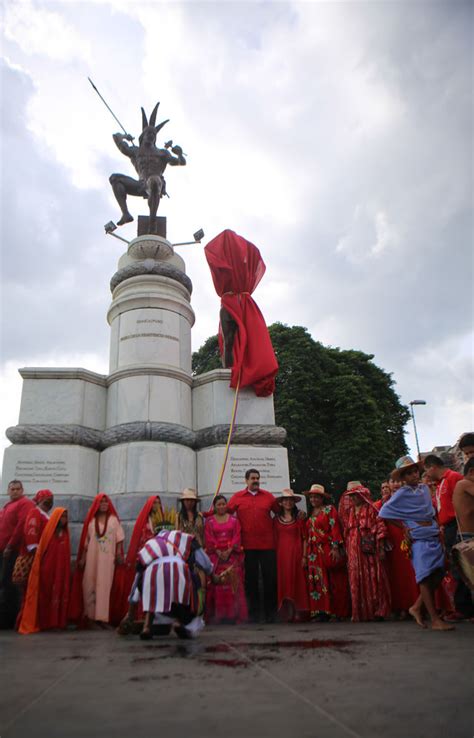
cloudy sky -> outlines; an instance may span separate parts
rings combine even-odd
[[[140,104],[148,110],[160,99],[159,119],[170,118],[159,144],[172,137],[188,155],[188,167],[167,172],[169,199],[161,203],[171,241],[186,240],[201,226],[209,239],[229,227],[259,246],[268,268],[255,296],[268,322],[303,325],[324,344],[374,353],[376,363],[393,374],[403,402],[423,398],[428,404],[416,410],[422,448],[453,443],[462,432],[473,429],[473,203],[472,3],[448,2],[138,2],[115,0],[45,2],[8,0],[3,13],[1,198],[2,212],[2,427],[17,424],[21,389],[18,366],[81,366],[107,374],[109,329],[105,318],[110,299],[108,284],[122,250],[120,242],[104,235],[103,224],[119,215],[107,178],[113,171],[132,172],[110,137],[118,128],[86,80],[90,75],[129,132],[140,133]],[[216,330],[218,304],[201,246],[182,248],[194,287],[194,349]],[[136,216],[143,201],[136,199],[130,208]],[[121,230],[130,240],[135,224]],[[410,427],[407,442],[415,449]]]

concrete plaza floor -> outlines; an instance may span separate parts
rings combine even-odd
[[[197,641],[178,641],[174,635],[144,643],[132,636],[123,638],[110,631],[53,633],[22,636],[9,632],[0,632],[0,738],[185,738],[396,738],[472,738],[473,704],[474,624],[460,624],[452,634],[422,631],[412,623],[320,624],[207,627]]]

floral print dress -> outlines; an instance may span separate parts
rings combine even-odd
[[[329,567],[331,559],[331,552],[334,548],[338,548],[343,543],[336,509],[331,505],[326,505],[313,513],[306,521],[308,572],[308,581],[311,617],[316,617],[320,615],[328,615],[332,614],[331,601]]]

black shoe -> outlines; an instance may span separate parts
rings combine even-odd
[[[171,632],[172,625],[170,624],[158,624],[153,626],[152,627],[152,632],[153,636],[166,636],[170,634]]]
[[[187,629],[183,626],[175,626],[174,630],[177,636],[181,639],[192,639],[192,636]]]
[[[142,631],[139,636],[141,640],[147,641],[152,639],[153,637],[151,632],[149,631],[151,630],[142,630]]]

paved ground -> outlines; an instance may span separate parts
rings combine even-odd
[[[376,738],[473,738],[473,699],[474,625],[460,624],[454,633],[435,633],[419,630],[412,623],[340,624],[223,627],[205,629],[198,641],[181,642],[173,636],[144,643],[133,637],[121,638],[112,632],[71,632],[22,636],[0,631],[0,738],[185,738]]]

